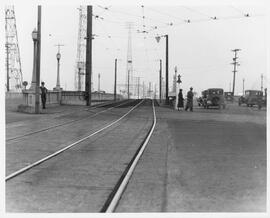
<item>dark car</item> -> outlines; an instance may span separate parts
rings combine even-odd
[[[204,99],[203,102],[204,102],[203,104],[204,108],[214,107],[218,107],[220,110],[221,106],[224,110],[225,106],[224,97],[224,93],[223,89],[219,88],[211,88],[209,89],[204,91],[203,94]]]
[[[207,90],[205,90],[201,92],[201,96],[197,99],[198,106],[204,106],[206,101],[207,95]]]
[[[224,92],[225,96],[225,100],[229,102],[233,102],[234,100],[233,93],[231,92]]]
[[[251,106],[257,105],[259,109],[262,107],[263,101],[263,92],[259,90],[246,90],[245,93],[245,95],[240,97],[238,103],[240,107],[242,104],[246,104],[249,107],[253,107]]]

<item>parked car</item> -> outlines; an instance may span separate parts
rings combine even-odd
[[[205,102],[207,95],[206,96],[207,90],[205,90],[201,92],[201,96],[198,98],[197,99],[198,106],[204,106],[205,104]]]
[[[246,104],[249,107],[253,107],[251,106],[257,105],[259,109],[261,109],[263,102],[263,92],[259,90],[246,90],[245,93],[245,95],[240,97],[238,103],[240,107],[242,104]]]
[[[233,102],[234,100],[233,92],[224,92],[225,96],[225,100],[229,102]]]
[[[225,106],[224,97],[224,93],[223,89],[219,88],[211,88],[209,89],[204,91],[203,93],[204,101],[203,99],[203,104],[204,108],[214,107],[218,107],[220,109],[222,107],[224,109],[226,105]]]

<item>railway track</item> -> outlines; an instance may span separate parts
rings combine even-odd
[[[143,138],[140,142],[140,145],[134,150],[134,154],[129,156],[131,157],[127,165],[119,177],[116,183],[112,189],[106,200],[103,199],[104,202],[100,212],[112,212],[114,211],[121,196],[135,168],[138,161],[142,154],[154,130],[156,123],[155,108],[155,104],[153,100],[151,103],[152,117],[147,117],[152,120],[150,128],[149,127],[149,122],[147,123],[148,127],[144,127]],[[45,157],[11,174],[6,177],[6,184],[7,184],[14,179],[20,177],[19,175],[24,175],[27,171],[30,172],[30,170],[50,160],[54,157],[58,156],[68,150],[72,150],[72,153],[77,144],[78,145],[85,143],[89,143],[88,141],[95,136],[99,136],[97,137],[100,138],[99,134],[105,134],[107,135],[106,131],[111,131],[110,127],[118,125],[121,127],[123,119],[125,118],[129,119],[127,116],[129,115],[145,103],[143,100],[138,103],[129,110],[129,111],[119,118],[97,130],[85,137],[57,151],[52,154]],[[53,159],[56,161],[59,159]]]
[[[12,141],[18,139],[28,136],[38,133],[46,131],[59,127],[74,123],[76,122],[90,118],[92,118],[100,114],[110,110],[114,108],[122,106],[129,103],[128,101],[123,101],[125,102],[115,102],[107,104],[101,104],[93,107],[89,109],[78,110],[75,112],[73,112],[65,114],[64,115],[65,116],[80,112],[81,111],[88,111],[101,107],[110,107],[106,109],[95,113],[91,115],[86,116],[76,119],[72,120],[59,124],[54,125],[44,128],[30,132],[29,132],[25,134],[9,138],[6,139],[6,142]],[[62,117],[63,115],[63,114],[61,115]]]

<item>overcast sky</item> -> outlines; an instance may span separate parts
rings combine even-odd
[[[206,5],[190,4],[181,1],[181,4],[155,5],[154,1],[146,4],[123,5],[110,3],[104,4],[93,3],[93,14],[103,18],[93,19],[93,33],[97,35],[93,41],[93,74],[94,90],[97,90],[98,73],[101,73],[101,89],[109,92],[113,92],[114,76],[114,59],[118,57],[118,84],[124,84],[126,72],[128,31],[126,27],[127,22],[133,22],[132,37],[133,75],[141,77],[140,81],[151,82],[158,84],[159,74],[159,59],[163,60],[163,73],[165,77],[165,38],[161,38],[158,44],[155,39],[156,35],[169,34],[169,62],[170,88],[172,85],[172,76],[176,65],[184,83],[180,84],[186,93],[191,85],[197,93],[211,87],[220,87],[228,91],[232,83],[233,73],[232,59],[234,54],[231,50],[237,48],[242,49],[238,54],[240,63],[236,77],[236,93],[242,92],[242,79],[245,78],[245,89],[260,89],[261,73],[267,81],[266,16],[265,5],[256,0],[253,4],[244,5],[232,0],[228,4],[216,5],[210,4]],[[78,5],[74,2],[67,4],[42,4],[41,81],[45,81],[47,88],[52,89],[56,84],[56,70],[57,65],[56,56],[57,50],[56,43],[65,44],[61,49],[60,81],[62,89],[74,90],[74,79],[76,59],[79,16]],[[16,1],[15,8],[19,44],[21,56],[23,79],[31,83],[33,60],[33,44],[31,33],[37,23],[37,6]],[[149,33],[137,33],[146,29]],[[190,19],[190,24],[184,21]],[[107,11],[101,7],[108,7]],[[243,15],[250,14],[249,18]],[[210,19],[215,16],[217,20]],[[153,30],[154,25],[158,28]]]

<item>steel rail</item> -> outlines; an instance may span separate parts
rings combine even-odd
[[[95,113],[92,115],[77,119],[62,123],[63,124],[58,124],[45,128],[31,132],[27,133],[23,135],[17,136],[10,138],[6,139],[6,142],[14,140],[21,138],[38,133],[52,129],[58,127],[62,126],[79,121],[87,118],[91,118],[97,116],[97,115],[110,110],[113,108],[116,108],[125,104],[130,103],[128,102],[124,102],[124,103],[114,106],[102,111]],[[98,108],[98,106],[97,106],[95,107],[91,108],[94,109]],[[67,115],[68,114],[72,114],[70,113],[65,114]],[[89,110],[88,108],[87,110]],[[75,112],[71,112],[73,113]]]
[[[111,123],[107,125],[106,125],[100,129],[81,139],[59,150],[37,161],[25,167],[20,169],[13,173],[12,173],[5,178],[5,181],[7,181],[21,174],[38,165],[60,154],[74,146],[95,135],[110,127],[116,123],[117,123],[127,116],[129,114],[141,104],[145,101],[143,100],[141,100],[141,101],[129,110],[129,111],[119,118]]]
[[[153,122],[151,127],[145,138],[128,165],[120,178],[111,193],[101,210],[100,212],[112,213],[115,209],[130,179],[130,178],[134,171],[136,166],[146,147],[153,133],[154,129],[156,125],[156,115],[155,111],[154,100],[152,100],[153,118]]]

